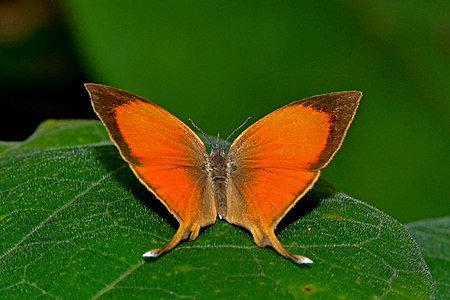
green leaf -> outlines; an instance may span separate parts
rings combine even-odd
[[[145,251],[162,245],[172,237],[177,224],[161,203],[152,196],[137,180],[109,141],[101,123],[92,121],[51,121],[44,124],[24,143],[2,144],[0,155],[0,294],[7,298],[98,298],[102,297],[127,298],[228,298],[232,299],[275,298],[297,299],[302,297],[355,299],[364,298],[432,298],[432,279],[418,248],[400,223],[375,208],[335,190],[325,182],[319,181],[314,188],[286,217],[278,228],[279,239],[292,252],[306,255],[316,262],[311,266],[299,266],[281,257],[274,250],[257,248],[248,232],[222,221],[203,230],[197,240],[183,243],[155,261],[145,261],[140,258]]]
[[[404,225],[418,244],[422,251],[423,256],[430,270],[435,282],[435,286],[436,290],[435,294],[437,299],[450,299],[450,217],[443,217],[445,218],[430,219],[414,222]]]

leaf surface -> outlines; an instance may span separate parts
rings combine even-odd
[[[102,125],[96,121],[47,121],[29,139],[21,143],[3,143],[0,148],[0,268],[0,294],[10,298],[100,298],[104,297],[125,298],[225,298],[234,299],[275,298],[298,299],[307,296],[353,299],[377,297],[384,298],[430,298],[432,294],[432,279],[418,248],[402,225],[389,216],[365,203],[337,191],[324,181],[319,181],[311,192],[295,206],[277,228],[281,242],[294,253],[304,254],[315,261],[312,266],[298,266],[276,254],[273,250],[257,248],[248,232],[222,221],[203,230],[197,240],[183,243],[170,252],[154,261],[143,261],[140,256],[146,251],[162,245],[171,238],[177,226],[176,222],[160,202],[139,183],[107,137]]]
[[[435,283],[436,292],[435,290],[436,299],[450,299],[450,217],[442,217],[444,218],[428,219],[415,222],[404,225],[418,244],[422,251],[422,254],[426,262],[429,267]]]

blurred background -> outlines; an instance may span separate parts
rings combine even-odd
[[[158,103],[186,122],[190,117],[208,134],[226,136],[249,116],[252,122],[284,104],[316,94],[354,89],[364,91],[362,103],[343,146],[322,177],[346,193],[373,205],[403,222],[450,214],[450,0],[427,1],[355,0],[327,1],[267,1],[261,2],[239,1],[108,1],[69,0],[65,1],[33,0],[1,0],[0,5],[0,140],[11,141],[25,140],[44,119],[95,118],[88,96],[83,87],[84,82],[101,83],[128,90]]]

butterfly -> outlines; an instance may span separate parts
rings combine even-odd
[[[170,241],[160,248],[150,250],[144,254],[143,258],[154,258],[172,249],[183,239],[196,240],[201,228],[215,223],[217,216],[250,231],[256,244],[261,247],[270,246],[283,256],[299,264],[310,264],[312,260],[302,255],[291,253],[281,244],[274,231],[278,223],[306,192],[311,189],[318,178],[321,170],[328,164],[341,145],[363,94],[357,91],[336,92],[315,96],[287,104],[262,118],[242,132],[231,145],[227,154],[222,143],[214,143],[209,154],[201,139],[186,125],[176,117],[156,104],[129,92],[104,85],[88,83],[84,84],[90,96],[93,107],[120,153],[137,177],[166,207],[179,223],[179,227]]]

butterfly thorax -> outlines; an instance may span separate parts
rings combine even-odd
[[[226,194],[227,183],[228,179],[227,174],[227,156],[225,152],[222,147],[214,147],[211,152],[209,157],[210,161],[209,162],[208,175],[213,189],[215,201],[216,209],[218,214],[220,218],[224,218],[227,212],[227,208],[226,203],[227,203]]]

